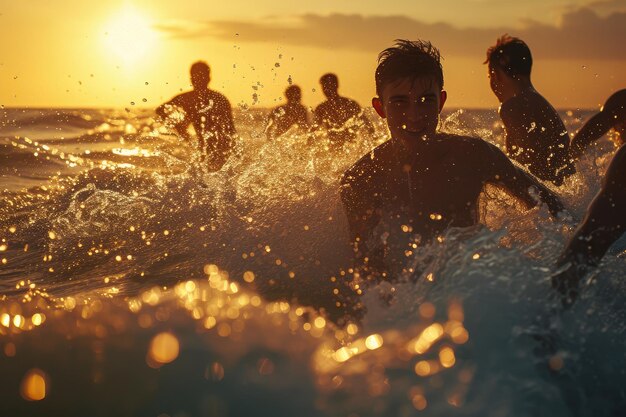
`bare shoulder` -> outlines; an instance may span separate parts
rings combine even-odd
[[[347,170],[344,173],[341,180],[341,184],[344,185],[366,182],[378,174],[392,163],[393,158],[391,141],[387,141],[373,149],[373,150],[363,156]]]
[[[477,137],[465,136],[451,134],[439,134],[438,137],[439,143],[454,151],[456,153],[466,154],[471,153],[482,152],[490,150],[493,148],[499,149],[487,141]]]
[[[193,91],[189,91],[177,95],[171,99],[169,103],[171,103],[175,105],[183,105],[194,102],[195,100],[194,101],[195,96]]]
[[[520,96],[516,96],[508,100],[502,104],[499,110],[500,116],[505,123],[512,120],[517,120],[523,116],[527,111],[530,105],[528,98],[524,98]]]
[[[214,90],[209,90],[209,98],[219,105],[226,105],[230,106],[230,103],[226,96],[219,92]]]

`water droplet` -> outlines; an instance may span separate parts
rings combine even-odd
[[[145,98],[142,99],[143,102],[147,102],[147,99]]]
[[[135,102],[133,101],[130,102],[131,105],[135,105]]]
[[[280,64],[281,63],[277,62],[273,65],[276,67],[280,67]]]

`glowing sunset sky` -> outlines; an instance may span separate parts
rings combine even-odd
[[[535,85],[555,106],[565,108],[596,107],[612,92],[626,86],[626,0],[526,0],[517,2],[497,0],[404,0],[388,2],[369,0],[319,0],[314,2],[262,0],[225,1],[149,0],[95,2],[91,1],[0,0],[0,104],[9,107],[124,107],[131,106],[154,107],[189,86],[188,67],[196,60],[206,60],[211,66],[213,79],[210,86],[226,94],[233,104],[272,106],[279,102],[289,79],[303,88],[303,102],[313,106],[323,100],[317,80],[321,74],[331,71],[338,73],[341,94],[352,97],[366,106],[374,94],[373,74],[378,52],[391,44],[395,38],[428,39],[442,50],[448,107],[496,107],[498,103],[489,89],[484,62],[485,50],[504,32],[520,37],[528,43],[534,55],[533,81]]]

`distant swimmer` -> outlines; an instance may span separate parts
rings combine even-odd
[[[545,98],[536,91],[530,79],[532,63],[531,52],[527,45],[520,39],[505,35],[498,39],[496,44],[488,49],[486,63],[488,67],[491,88],[501,103],[499,113],[506,131],[506,151],[508,156],[527,167],[530,172],[541,180],[550,181],[559,187],[563,182],[564,178],[574,173],[575,169],[568,156],[569,140],[567,129],[556,111]]]
[[[626,88],[616,92],[607,99],[600,112],[591,117],[577,133],[572,140],[570,146],[570,154],[571,158],[576,159],[580,158],[587,146],[601,137],[606,134],[612,127],[617,134],[616,141],[617,146],[622,146],[626,141]]]
[[[529,209],[537,204],[533,192],[547,205],[553,216],[563,208],[559,198],[529,174],[518,168],[495,146],[481,139],[437,132],[439,116],[448,95],[443,89],[443,74],[439,52],[430,42],[398,40],[395,45],[381,52],[375,75],[377,97],[372,99],[373,106],[380,117],[385,118],[392,138],[364,156],[345,172],[341,181],[341,196],[348,220],[356,257],[367,269],[376,271],[386,264],[384,258],[386,237],[392,230],[387,226],[402,218],[402,231],[421,235],[421,242],[427,242],[450,227],[463,227],[475,225],[479,222],[478,199],[486,183],[501,187],[518,199]]]
[[[374,133],[374,128],[369,120],[362,110],[360,105],[355,101],[339,95],[338,90],[339,85],[337,76],[332,73],[327,73],[320,78],[320,82],[324,95],[328,99],[316,107],[314,111],[314,127],[327,131],[329,140],[336,145],[340,145],[355,138],[358,130],[363,127],[367,129],[370,133]]]
[[[272,110],[268,118],[265,132],[268,139],[279,137],[286,132],[294,125],[296,125],[304,129],[308,129],[310,124],[308,118],[308,113],[306,107],[301,102],[302,93],[300,87],[296,85],[291,85],[285,91],[285,95],[287,103]]]
[[[585,217],[566,246],[557,264],[566,269],[552,277],[553,286],[562,294],[564,304],[569,305],[576,299],[580,280],[589,267],[597,266],[611,245],[621,237],[626,230],[626,145],[622,145],[615,155],[608,168],[600,190],[591,203],[587,210]]]
[[[191,81],[193,90],[176,96],[156,109],[156,114],[165,119],[170,117],[176,121],[175,130],[186,139],[190,139],[187,131],[189,124],[193,125],[198,141],[200,151],[207,160],[210,170],[215,171],[219,170],[229,157],[233,146],[235,131],[231,106],[226,97],[219,93],[208,88],[210,77],[210,68],[206,63],[201,61],[193,64],[190,69]],[[184,113],[181,117],[176,113],[182,109]]]

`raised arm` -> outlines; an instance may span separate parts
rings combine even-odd
[[[572,140],[570,146],[570,158],[579,158],[589,144],[601,137],[611,128],[615,128],[621,135],[622,143],[624,143],[624,136],[626,133],[626,88],[616,92],[609,97],[604,104],[601,111],[588,120]]]
[[[486,175],[485,182],[491,183],[500,186],[517,198],[528,208],[533,207],[538,203],[532,193],[536,193],[540,200],[547,205],[551,214],[555,216],[564,209],[559,197],[531,175],[516,166],[495,146],[485,142],[484,170]]]
[[[570,157],[574,159],[580,158],[587,146],[601,137],[612,127],[612,117],[609,111],[601,111],[590,118],[576,134],[570,144]]]

